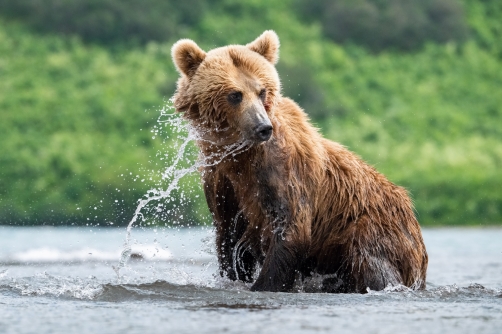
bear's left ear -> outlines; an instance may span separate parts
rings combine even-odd
[[[252,42],[245,46],[261,55],[269,61],[270,63],[275,64],[277,63],[279,56],[279,48],[280,44],[279,39],[276,33],[272,30],[268,30],[263,33],[256,39]]]
[[[193,76],[199,66],[206,57],[206,53],[193,41],[189,39],[182,39],[174,44],[171,51],[173,60],[179,72],[189,77]]]

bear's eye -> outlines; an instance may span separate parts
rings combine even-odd
[[[243,97],[241,92],[232,92],[227,96],[227,100],[232,104],[239,104],[241,101],[242,103],[242,97]]]
[[[262,89],[259,94],[260,99],[263,101],[265,100],[266,96],[266,89]]]

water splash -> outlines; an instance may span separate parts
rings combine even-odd
[[[8,272],[8,269],[3,269],[5,270],[0,270],[0,278],[2,278],[6,276],[7,276]]]
[[[97,281],[95,277],[90,277],[86,279],[69,277],[55,276],[51,275],[46,272],[42,272],[30,277],[16,279],[12,279],[10,283],[6,286],[11,290],[16,292],[23,296],[43,296],[66,297],[91,300],[101,293],[103,286]]]
[[[187,167],[182,167],[182,163],[191,160],[187,157],[189,150],[190,144],[199,141],[203,141],[208,142],[202,130],[189,125],[179,114],[175,113],[172,98],[165,107],[161,110],[157,122],[163,127],[168,127],[175,133],[179,134],[177,139],[182,141],[171,164],[160,173],[160,180],[159,187],[150,189],[139,202],[133,216],[126,229],[126,236],[123,248],[118,265],[112,267],[117,275],[117,280],[121,281],[120,270],[126,266],[132,252],[131,247],[131,233],[134,226],[140,219],[146,219],[144,214],[145,208],[152,202],[159,202],[163,200],[170,199],[172,192],[179,189],[179,183],[182,178],[192,173],[196,172],[202,167],[207,167],[217,165],[227,157],[234,156],[245,151],[251,147],[251,142],[244,140],[222,147],[218,152],[208,156],[198,155],[194,162]],[[163,189],[161,184],[165,184],[168,186]]]

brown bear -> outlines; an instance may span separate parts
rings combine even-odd
[[[365,293],[368,289],[381,290],[389,286],[403,285],[416,289],[424,289],[428,258],[412,203],[405,189],[395,185],[343,146],[323,138],[300,107],[288,98],[281,96],[279,76],[274,66],[278,60],[279,39],[274,31],[267,31],[246,46],[232,45],[214,49],[206,53],[192,40],[182,39],[172,47],[172,57],[180,74],[174,99],[174,106],[196,131],[204,167],[200,168],[207,203],[212,214],[216,231],[216,243],[221,276],[252,283],[251,291],[291,291],[296,280],[313,275],[324,278],[321,291]],[[259,275],[254,273],[260,267]]]

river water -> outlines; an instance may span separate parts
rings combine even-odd
[[[502,333],[502,228],[450,228],[424,229],[422,233],[430,256],[426,290],[418,292],[400,288],[365,294],[337,294],[305,293],[300,285],[297,293],[250,293],[248,285],[228,281],[218,277],[213,232],[210,228],[172,229],[132,229],[132,258],[117,276],[112,267],[118,265],[125,238],[125,229],[87,227],[71,228],[24,227],[0,226],[0,333],[265,333]]]

